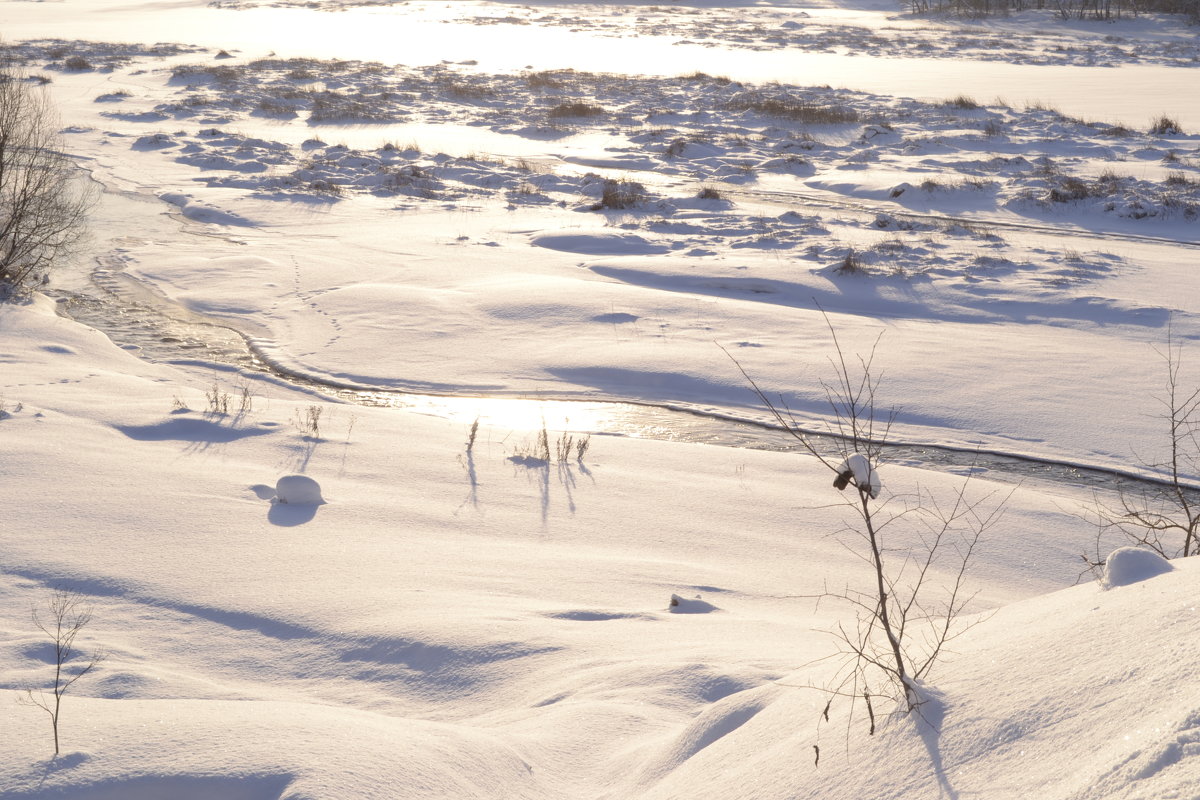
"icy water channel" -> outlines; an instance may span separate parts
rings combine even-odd
[[[579,434],[612,435],[785,452],[801,451],[800,444],[779,428],[749,421],[683,409],[623,402],[524,398],[462,397],[375,390],[329,384],[275,368],[258,357],[240,333],[195,317],[185,322],[152,305],[83,293],[56,292],[61,314],[105,333],[114,343],[149,360],[168,362],[215,362],[269,375],[288,383],[352,403],[424,413],[462,422],[465,430],[475,420],[502,429],[532,431],[542,427]],[[1039,482],[1088,488],[1106,492],[1145,486],[1146,482],[1136,476],[995,453],[964,451],[924,445],[887,445],[883,455],[887,462],[1014,482]],[[840,444],[835,437],[815,432],[809,439],[820,448],[835,452]]]

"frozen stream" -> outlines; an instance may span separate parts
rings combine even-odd
[[[240,333],[180,309],[177,317],[153,302],[138,302],[65,291],[55,293],[62,314],[105,333],[116,344],[151,360],[182,362],[215,362],[269,375],[292,384],[352,403],[396,408],[460,421],[466,429],[475,419],[501,429],[534,430],[542,426],[578,433],[622,436],[786,452],[802,450],[799,444],[777,427],[751,421],[670,407],[613,401],[453,396],[375,390],[326,383],[275,368],[258,357]],[[1010,481],[1064,484],[1111,492],[1144,484],[1136,475],[996,453],[967,451],[916,444],[887,445],[884,456],[889,462]],[[809,439],[833,453],[839,444],[834,437],[816,432]]]

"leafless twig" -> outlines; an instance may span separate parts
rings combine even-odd
[[[92,620],[92,610],[79,594],[62,589],[54,591],[47,601],[44,616],[35,607],[31,614],[35,626],[51,640],[54,650],[55,667],[53,683],[46,689],[28,688],[21,700],[24,704],[40,708],[50,716],[53,734],[55,756],[60,755],[59,728],[62,698],[72,685],[102,662],[104,654],[98,650],[88,654],[80,654],[76,648],[76,637]]]

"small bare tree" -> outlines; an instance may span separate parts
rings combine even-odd
[[[82,234],[87,213],[95,202],[96,194],[63,151],[56,116],[45,89],[32,85],[21,71],[9,65],[0,66],[0,302],[46,282],[50,268],[67,256]]]
[[[70,687],[99,664],[105,656],[98,650],[85,655],[76,650],[76,637],[92,620],[92,610],[77,593],[59,589],[53,592],[46,602],[44,617],[35,606],[31,613],[34,625],[49,638],[54,648],[55,668],[53,682],[45,689],[29,688],[21,699],[24,704],[41,708],[50,716],[53,733],[55,757],[60,754],[59,727],[61,715],[61,700]]]
[[[1115,532],[1133,544],[1151,549],[1166,558],[1185,557],[1200,553],[1200,489],[1188,483],[1200,475],[1200,388],[1185,387],[1181,379],[1182,346],[1169,329],[1166,348],[1158,351],[1166,366],[1166,380],[1163,394],[1154,399],[1162,406],[1159,416],[1167,431],[1166,450],[1161,461],[1142,460],[1140,465],[1161,478],[1161,483],[1142,483],[1139,489],[1120,489],[1115,504],[1106,503],[1097,496],[1092,508],[1098,525],[1097,546],[1094,557],[1082,556],[1094,568],[1105,563],[1100,549],[1108,533]]]
[[[971,498],[965,482],[946,504],[922,489],[904,496],[885,492],[878,470],[896,411],[879,415],[876,395],[878,382],[872,365],[879,339],[854,368],[848,361],[826,316],[836,355],[831,360],[837,380],[823,384],[832,419],[822,438],[835,444],[823,447],[809,430],[802,429],[782,398],[771,399],[730,354],[749,385],[780,427],[834,474],[833,488],[850,491],[845,502],[853,511],[852,520],[841,533],[843,543],[870,567],[870,589],[825,590],[814,598],[847,603],[854,611],[854,623],[838,623],[834,632],[846,657],[831,686],[822,687],[834,697],[842,697],[865,703],[872,735],[876,725],[874,698],[889,696],[907,712],[916,711],[924,701],[920,687],[952,638],[967,628],[960,616],[972,598],[963,587],[967,569],[983,533],[998,521],[1005,501],[990,503],[991,495]],[[948,575],[947,581],[933,581],[936,570]]]

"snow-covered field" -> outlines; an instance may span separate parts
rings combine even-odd
[[[829,424],[830,322],[849,358],[874,350],[880,404],[897,407],[893,438],[1130,471],[1159,458],[1166,436],[1159,406],[1168,333],[1183,346],[1183,383],[1195,386],[1200,316],[1200,108],[1197,28],[1154,14],[1112,23],[1062,21],[1048,9],[983,20],[913,17],[888,2],[618,4],[65,1],[0,5],[3,42],[53,94],[69,152],[103,190],[80,258],[56,271],[45,295],[0,308],[0,690],[0,798],[113,798],[1196,798],[1200,775],[1200,636],[1194,558],[1167,570],[1114,560],[1107,583],[1078,578],[1097,542],[1089,489],[973,474],[966,496],[1006,510],[972,554],[961,633],[927,679],[921,715],[880,714],[871,737],[861,703],[825,702],[843,663],[832,631],[854,611],[815,594],[870,586],[827,468],[803,455],[604,435],[603,407],[554,400],[626,400],[750,420],[768,419],[737,364],[809,428]],[[55,312],[76,291],[220,322],[245,334],[260,360],[322,383],[484,398],[423,413],[354,405],[182,346],[174,357],[148,359]],[[65,696],[58,758],[45,712],[15,699],[53,679],[53,652],[29,615],[55,587],[79,593],[94,611],[78,643],[107,657]],[[970,469],[936,470],[909,460],[879,467],[886,494],[952,503]],[[300,473],[319,483],[322,503],[278,502],[276,481]],[[896,556],[922,542],[897,523]],[[954,565],[936,564],[929,586],[954,582]]]

